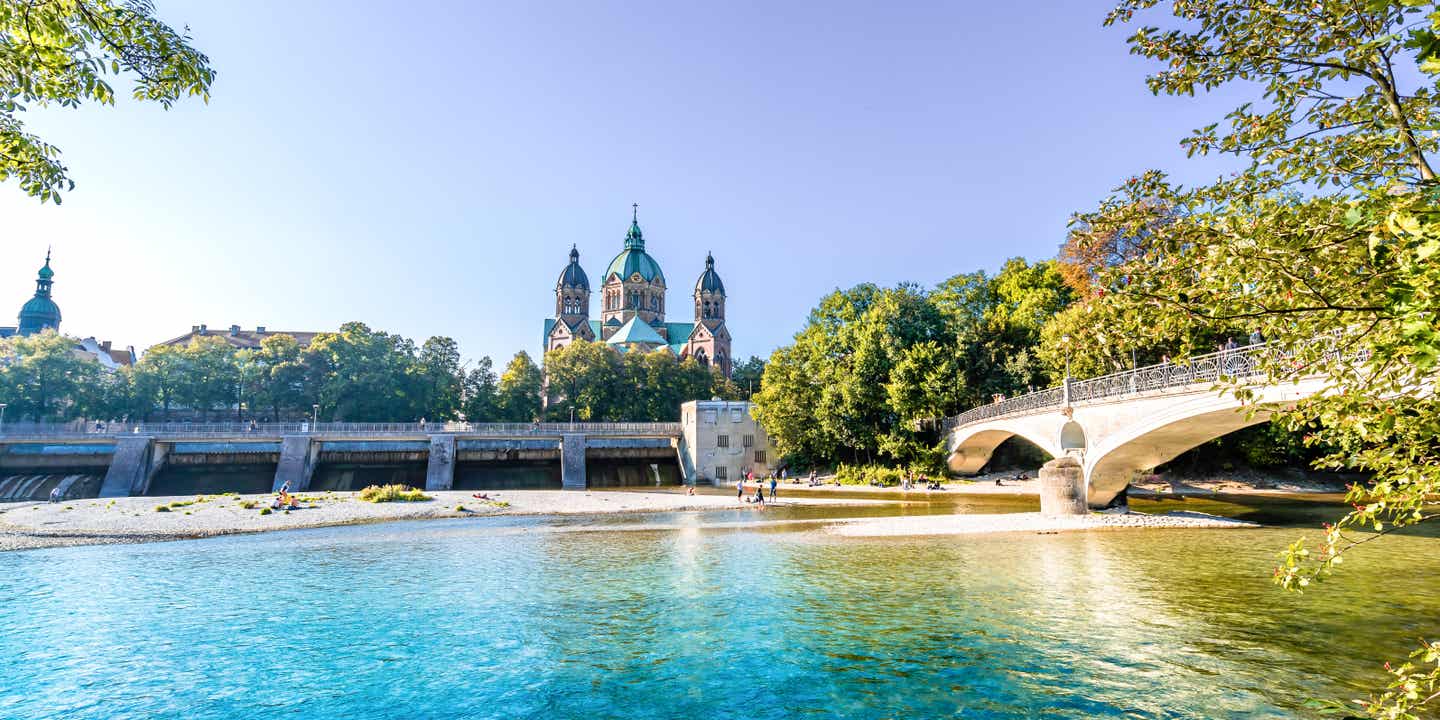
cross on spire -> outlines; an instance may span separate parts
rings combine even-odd
[[[638,203],[632,203],[632,222],[638,222]]]

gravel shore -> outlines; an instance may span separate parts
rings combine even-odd
[[[844,521],[828,526],[827,531],[833,534],[854,537],[873,537],[981,534],[1003,532],[1036,532],[1040,533],[1145,528],[1252,528],[1260,525],[1244,521],[1193,512],[1175,512],[1157,515],[1138,513],[1116,514],[1100,513],[1078,516],[1049,517],[1034,513],[974,514],[861,518]]]
[[[557,515],[710,510],[735,508],[738,502],[729,495],[687,495],[682,492],[587,492],[548,490],[488,491],[489,501],[474,498],[471,491],[428,492],[434,499],[420,502],[369,503],[359,500],[354,492],[298,493],[303,509],[260,514],[271,503],[272,495],[236,495],[91,499],[52,504],[35,502],[0,505],[0,551],[79,545],[151,542],[209,537],[219,535],[402,520],[517,515]],[[780,505],[838,505],[873,504],[881,501],[838,498],[781,499]]]

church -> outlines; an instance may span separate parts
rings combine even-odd
[[[666,322],[666,280],[658,262],[646,251],[645,239],[638,223],[638,206],[632,206],[632,220],[621,251],[612,259],[602,278],[600,319],[590,319],[590,288],[588,276],[580,265],[578,248],[572,246],[568,265],[562,270],[555,288],[555,317],[544,320],[544,348],[548,352],[578,340],[604,342],[621,352],[667,350],[680,358],[694,358],[702,364],[712,365],[729,377],[731,370],[731,338],[725,323],[726,290],[714,266],[714,257],[707,253],[704,268],[695,283],[693,294],[693,322]]]
[[[44,266],[38,271],[34,296],[23,305],[18,315],[18,326],[0,327],[0,338],[9,337],[13,335],[27,336],[36,334],[46,329],[58,330],[61,320],[61,311],[51,296],[54,273],[50,266],[51,260],[48,250]]]

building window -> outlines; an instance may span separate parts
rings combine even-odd
[[[729,447],[729,436],[723,434],[717,436],[716,441],[716,447]]]
[[[754,443],[754,435],[744,435],[742,439],[742,443],[744,448],[749,448],[753,447]]]
[[[716,424],[717,420],[717,413],[713,410],[705,410],[701,412],[701,421],[706,424]]]
[[[737,423],[741,422],[743,417],[742,410],[737,408],[731,410],[731,419],[733,423]]]
[[[765,464],[767,461],[766,456],[766,452],[763,450],[755,450],[754,453],[754,462],[758,464]]]
[[[728,468],[724,466],[716,466],[714,469],[714,479],[718,481],[723,481],[728,480]]]

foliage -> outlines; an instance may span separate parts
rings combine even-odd
[[[509,422],[528,422],[539,418],[541,406],[542,374],[540,369],[525,351],[520,351],[514,356],[499,380],[496,404],[498,411],[498,420]]]
[[[363,501],[374,503],[397,502],[412,502],[427,501],[433,499],[422,491],[402,484],[388,484],[383,486],[371,485],[360,491],[358,498]]]
[[[1440,352],[1440,266],[1440,196],[1428,156],[1436,151],[1437,90],[1436,32],[1440,17],[1416,1],[1349,3],[1333,0],[1285,0],[1261,4],[1231,0],[1204,0],[1174,5],[1173,29],[1142,28],[1131,37],[1132,51],[1166,64],[1149,79],[1153,91],[1184,95],[1233,83],[1260,83],[1260,105],[1246,103],[1227,116],[1227,130],[1212,123],[1184,140],[1191,153],[1229,152],[1250,162],[1242,172],[1196,188],[1177,188],[1155,171],[1135,178],[1076,223],[1094,238],[1131,236],[1153,224],[1156,207],[1173,209],[1173,220],[1149,237],[1144,252],[1096,272],[1096,281],[1111,312],[1136,316],[1136,337],[1174,338],[1195,324],[1217,328],[1241,324],[1261,332],[1276,349],[1263,364],[1271,382],[1307,376],[1324,378],[1327,391],[1299,404],[1282,419],[1293,430],[1313,425],[1310,441],[1335,448],[1323,464],[1372,472],[1374,481],[1351,488],[1352,511],[1328,530],[1313,552],[1302,539],[1283,553],[1276,583],[1297,592],[1331,575],[1350,548],[1435,517],[1425,503],[1440,490],[1440,403],[1434,391]],[[1413,661],[1394,671],[1396,684],[1359,705],[1371,717],[1406,718],[1434,712],[1434,687],[1440,677],[1433,646],[1426,643]],[[1126,0],[1107,20],[1122,23],[1156,5],[1153,0]],[[1254,397],[1247,387],[1234,387],[1241,399]]]
[[[116,94],[107,76],[135,75],[136,81],[131,94],[137,100],[157,101],[167,108],[185,96],[198,96],[207,101],[215,74],[206,56],[190,46],[190,39],[157,20],[150,0],[75,0],[36,2],[5,0],[0,7],[0,99],[0,182],[14,175],[23,191],[44,201],[61,202],[60,193],[74,188],[57,148],[27,132],[19,114],[32,105],[76,107],[87,101],[113,106]]]
[[[573,342],[545,355],[545,369],[548,395],[547,420],[569,421],[573,409],[576,421],[675,421],[679,419],[679,408],[684,402],[735,393],[734,389],[718,370],[702,365],[692,358],[681,360],[666,349],[658,349],[649,353],[633,352],[621,353],[602,342]]]
[[[747,359],[736,361],[733,365],[730,378],[736,388],[736,394],[735,399],[750,400],[754,393],[760,389],[766,363],[766,359],[754,356]]]
[[[13,337],[0,341],[0,402],[8,403],[7,416],[15,419],[58,420],[83,415],[99,402],[100,367],[75,353],[75,341],[50,330],[27,337]]]

